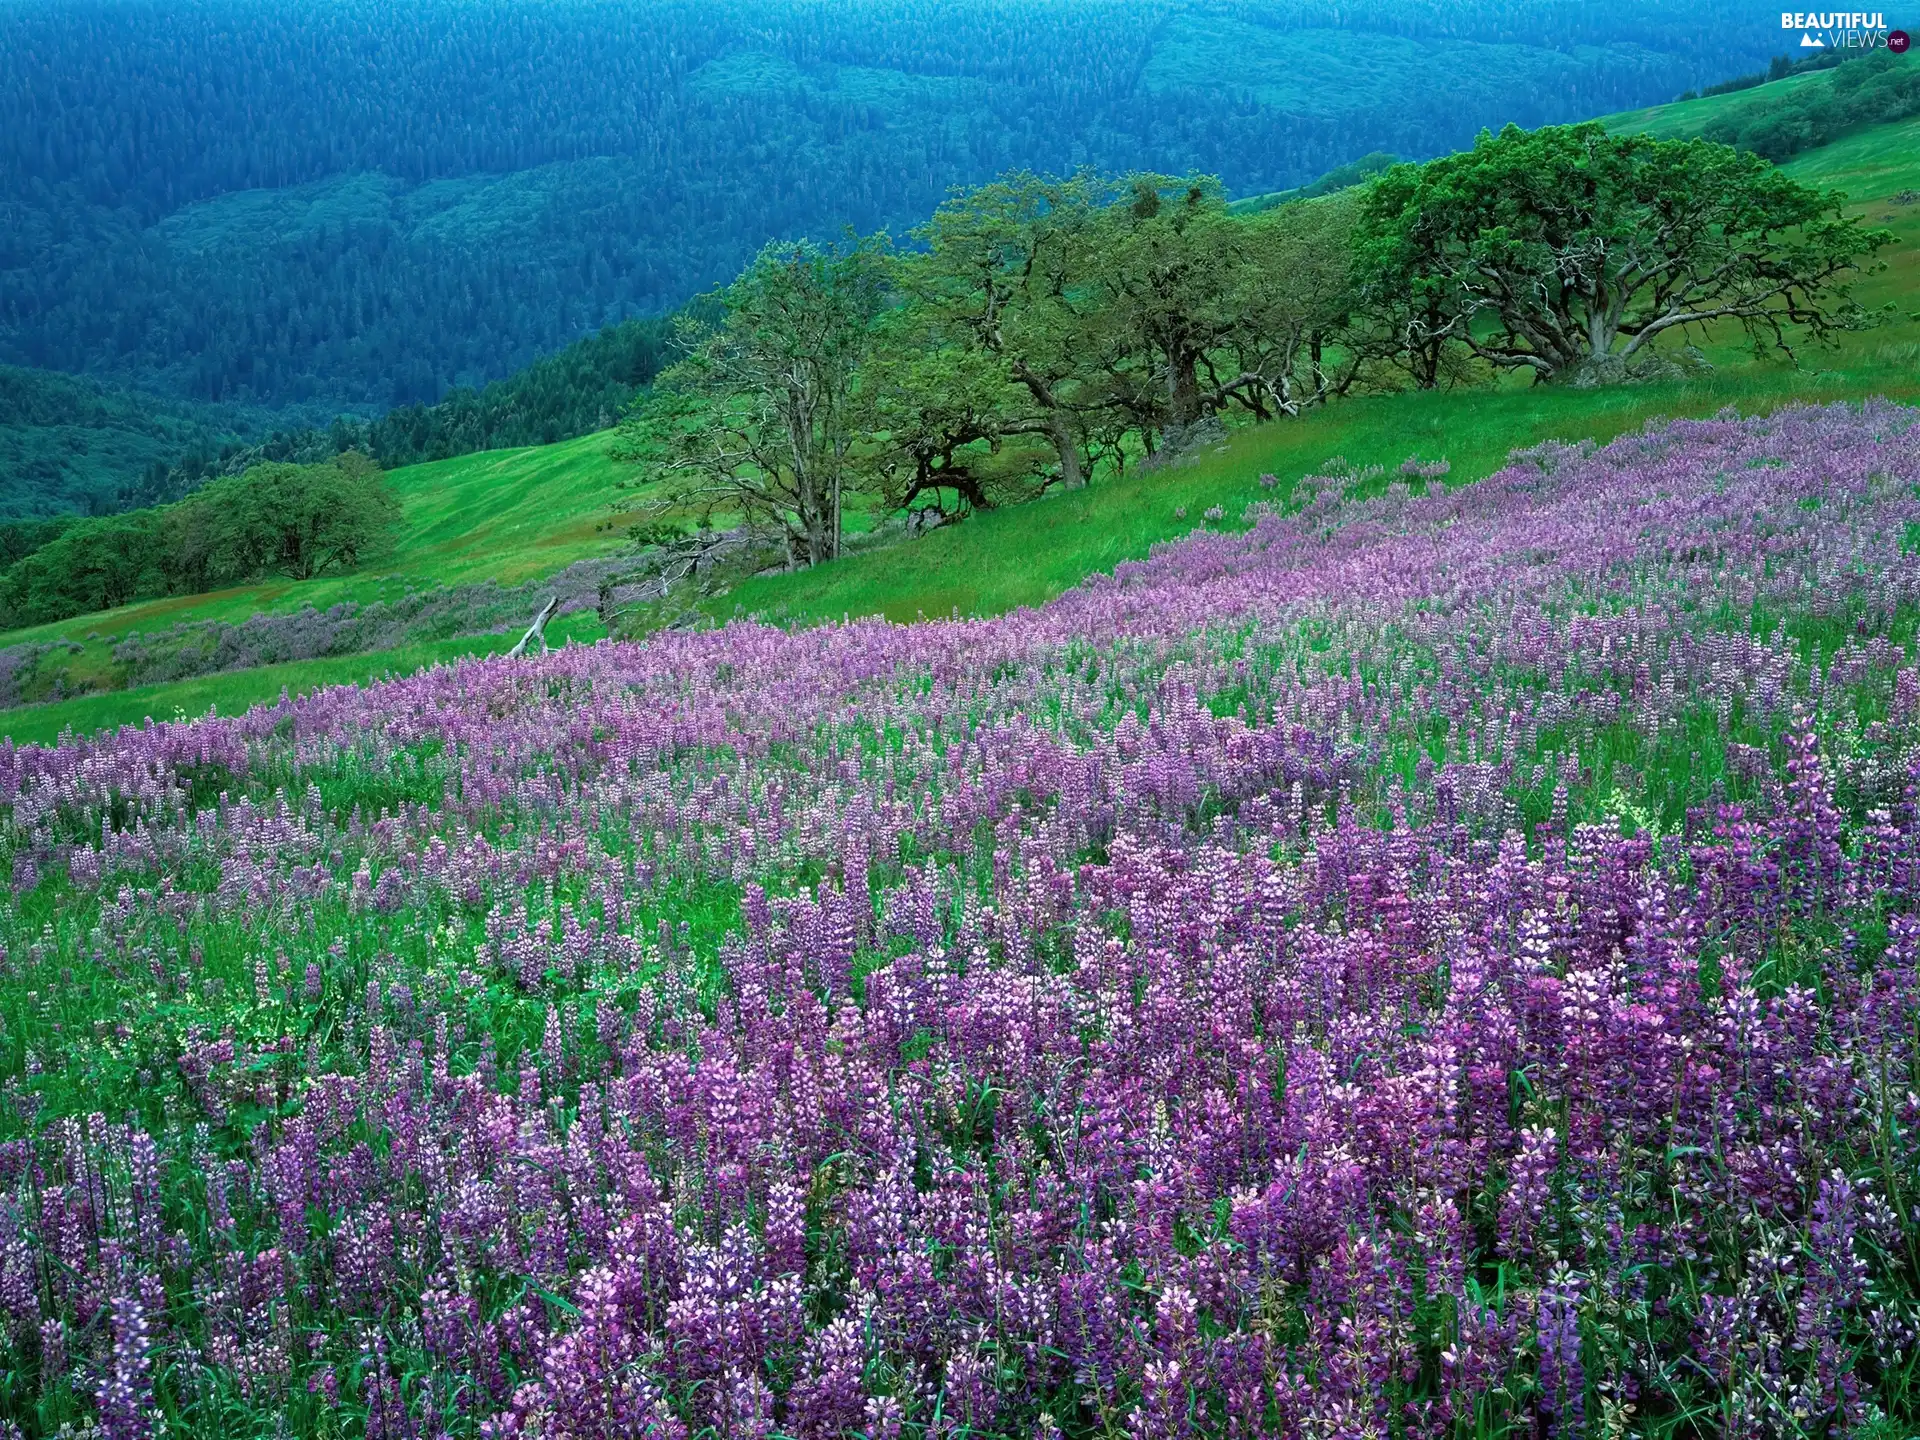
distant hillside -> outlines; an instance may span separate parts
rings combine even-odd
[[[45,371],[0,365],[0,517],[70,513],[100,513],[140,502],[164,482],[183,455],[197,450],[214,452],[265,432],[277,417],[242,407],[189,402]]]
[[[255,441],[192,450],[139,498],[149,501],[177,497],[212,475],[236,473],[262,460],[315,461],[351,448],[370,454],[383,468],[405,466],[485,451],[552,444],[608,428],[668,360],[673,317],[639,317],[613,324],[476,391],[457,386],[435,404],[398,407],[371,421],[343,415],[324,425],[281,427]]]
[[[368,426],[363,447],[385,466],[407,465],[488,450],[551,444],[610,427],[641,388],[667,363],[672,331],[671,317],[642,317],[614,324],[479,390],[455,389],[433,406],[401,407]]]
[[[639,317],[607,327],[478,390],[455,388],[436,404],[399,407],[371,420],[314,407],[281,412],[178,400],[45,371],[0,366],[0,517],[105,513],[177,498],[214,475],[233,473],[261,460],[313,461],[356,447],[390,468],[489,450],[551,444],[608,428],[663,364],[671,323],[667,318]]]
[[[1779,164],[1860,131],[1920,115],[1920,59],[1877,49],[1841,63],[1804,65],[1772,76],[1753,75],[1745,85],[1607,118],[1609,128],[1621,133],[1645,133],[1661,138],[1701,137],[1755,152]]]
[[[591,604],[596,568],[613,569],[629,551],[622,518],[610,506],[628,472],[607,459],[605,438],[592,436],[555,445],[497,451],[403,468],[387,477],[402,513],[393,546],[359,569],[297,582],[276,576],[214,592],[145,599],[113,611],[17,630],[0,637],[0,713],[19,700],[115,689],[223,635],[252,652],[336,655],[369,629],[432,641],[526,623],[540,597],[520,599],[519,588],[566,571]],[[17,556],[20,540],[45,541],[45,527],[0,524],[0,563]],[[553,638],[575,631],[583,617],[569,614]]]
[[[282,4],[253,0],[8,0],[0,20],[0,362],[106,377],[184,398],[374,411],[436,401],[452,386],[480,387],[624,316],[665,311],[728,276],[767,238],[912,224],[953,187],[1018,167],[1209,170],[1240,194],[1295,187],[1373,150],[1420,157],[1464,145],[1480,126],[1573,119],[1644,103],[1763,61],[1780,37],[1749,0],[1706,0],[1681,12],[1656,0],[1502,0],[1466,10],[1434,0],[1359,0],[1337,8],[1280,0],[879,0],[650,0],[629,4],[434,1],[397,9],[367,0]]]
[[[1351,399],[1295,420],[1236,431],[1187,462],[988,513],[917,539],[807,571],[758,577],[697,602],[716,621],[743,611],[794,622],[882,612],[901,620],[951,611],[982,615],[1036,602],[1211,519],[1210,510],[1232,517],[1271,495],[1262,474],[1293,478],[1330,457],[1383,485],[1409,453],[1450,460],[1450,483],[1487,473],[1513,447],[1552,437],[1612,436],[1655,415],[1709,415],[1730,404],[1750,413],[1788,403],[1885,395],[1920,403],[1920,118],[1869,128],[1792,160],[1789,175],[1850,194],[1852,211],[1896,232],[1886,268],[1862,279],[1858,297],[1884,323],[1842,334],[1834,351],[1803,350],[1797,362],[1756,362],[1736,334],[1708,347],[1715,368],[1684,381],[1595,388],[1511,385]],[[648,498],[630,467],[609,460],[607,435],[593,435],[555,445],[491,452],[405,468],[392,475],[404,519],[394,550],[359,572],[302,582],[272,580],[210,595],[173,596],[0,636],[0,681],[15,699],[76,698],[0,712],[0,734],[21,741],[218,705],[226,712],[300,688],[408,669],[473,651],[506,648],[541,596],[571,588],[576,608],[555,624],[554,641],[604,634],[592,605],[595,577],[616,572],[633,550],[625,535]],[[143,678],[219,645],[238,651],[318,656],[147,685]],[[398,629],[409,638],[398,648],[362,654],[353,639]]]

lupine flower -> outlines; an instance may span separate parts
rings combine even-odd
[[[38,1429],[490,1437],[959,1435],[1590,1434],[1683,1413],[1725,1433],[1920,1421],[1901,1380],[1915,1333],[1905,1181],[1920,1157],[1913,1024],[1920,993],[1920,703],[1910,618],[1920,601],[1915,414],[1879,403],[1664,425],[1599,446],[1537,446],[1482,483],[1445,491],[1332,459],[1234,532],[1207,527],[1040,607],[995,619],[721,629],[450,666],[220,717],[0,751],[0,863],[20,898],[0,911],[0,1338],[14,1379],[0,1411]]]
[[[111,1325],[112,1347],[106,1376],[99,1393],[100,1425],[106,1440],[143,1440],[154,1433],[151,1384],[151,1340],[148,1323],[137,1294],[126,1290],[111,1301]]]

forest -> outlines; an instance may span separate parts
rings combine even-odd
[[[1239,196],[1287,189],[1376,150],[1417,158],[1467,145],[1481,126],[1559,122],[1667,98],[1764,60],[1780,38],[1747,4],[1714,0],[1681,13],[1646,0],[1610,6],[1512,1],[1472,7],[1366,0],[1332,9],[1280,0],[1023,0],[1019,3],[718,3],[422,5],[396,12],[359,0],[321,6],[209,0],[159,7],[119,0],[12,0],[0,14],[0,364],[66,371],[181,399],[376,415],[484,386],[612,322],[667,311],[738,272],[766,240],[912,227],[958,185],[980,184],[1009,169],[1203,172]]]

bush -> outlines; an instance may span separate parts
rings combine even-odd
[[[0,593],[12,624],[43,623],[93,611],[111,609],[163,588],[166,574],[160,563],[157,511],[135,511],[126,514],[78,521],[50,542],[12,566],[0,582]]]
[[[49,542],[18,560],[0,576],[0,616],[10,625],[46,623],[167,593],[199,593],[276,571],[294,579],[309,579],[331,569],[351,569],[386,543],[398,518],[398,506],[377,466],[364,455],[349,451],[321,464],[268,463],[216,481],[179,503],[72,523]]]
[[[363,454],[348,452],[321,464],[267,463],[215,481],[168,510],[166,528],[172,565],[184,591],[240,581],[271,570],[302,581],[332,569],[349,569],[384,543],[398,519],[398,507],[377,466]]]

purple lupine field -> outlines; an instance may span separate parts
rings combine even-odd
[[[602,1438],[1911,1435],[1920,1257],[1920,667],[1920,412],[1879,404],[1673,424],[1593,447],[1545,446],[1453,491],[1426,465],[1355,487],[1346,468],[1248,495],[1251,507],[1045,606],[992,620],[723,630],[459,665],[220,718],[0,752],[7,903],[0,994],[0,1406],[6,1434]]]

